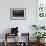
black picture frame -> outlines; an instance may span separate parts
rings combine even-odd
[[[25,20],[26,18],[26,8],[10,8],[10,19],[13,20]]]

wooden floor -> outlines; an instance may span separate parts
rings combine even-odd
[[[10,42],[9,44],[8,42],[8,46],[15,46],[15,41],[14,43]],[[32,42],[31,44],[30,42],[30,46],[37,46],[37,43]],[[4,45],[3,41],[2,44],[0,41],[0,46],[4,46]],[[46,46],[46,44],[45,42],[44,45],[41,46]]]

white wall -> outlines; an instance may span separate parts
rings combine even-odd
[[[9,28],[13,27],[17,27],[15,26],[19,27],[19,32],[30,32],[31,36],[32,35],[32,31],[33,32],[31,28],[32,23],[33,24],[36,24],[36,0],[0,0],[0,34],[1,34],[5,32],[9,32],[8,31],[10,32]],[[26,20],[10,20],[10,8],[26,8]]]

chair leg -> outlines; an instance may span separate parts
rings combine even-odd
[[[4,42],[5,46],[7,46],[7,42],[6,41]]]

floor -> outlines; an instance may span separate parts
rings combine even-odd
[[[9,44],[8,42],[8,46],[15,46],[15,43],[10,42]],[[29,46],[37,46],[37,43],[31,42],[33,43],[29,43],[32,45]],[[3,41],[2,44],[0,41],[0,46],[4,46],[4,45]],[[45,44],[40,46],[46,46],[46,43],[43,43]],[[24,46],[26,45],[22,45],[20,46]]]

